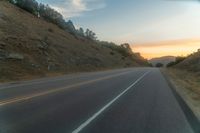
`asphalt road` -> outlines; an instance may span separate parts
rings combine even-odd
[[[193,133],[192,129],[185,115],[165,79],[159,70],[154,68],[131,68],[129,69],[124,69],[100,72],[76,74],[53,78],[48,78],[30,81],[6,84],[0,84],[0,133]]]

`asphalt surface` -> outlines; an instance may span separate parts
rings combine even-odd
[[[194,133],[184,113],[172,92],[170,87],[159,70],[154,68],[130,68],[128,69],[124,69],[91,73],[87,73],[68,75],[60,77],[39,79],[37,80],[23,82],[4,84],[0,84],[0,133]]]

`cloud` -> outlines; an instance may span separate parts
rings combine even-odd
[[[85,12],[91,11],[104,8],[106,5],[105,1],[103,0],[61,0],[59,1],[49,1],[49,3],[48,4],[53,8],[59,12],[66,18],[70,18],[79,16],[83,15],[84,11]]]

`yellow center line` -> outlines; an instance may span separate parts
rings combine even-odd
[[[77,87],[88,84],[99,81],[108,79],[119,76],[124,75],[128,73],[131,73],[129,72],[124,72],[122,73],[113,75],[100,78],[96,79],[83,82],[82,82],[75,84],[67,86],[54,89],[53,89],[46,91],[34,94],[23,96],[13,98],[6,100],[4,100],[0,101],[0,106],[2,106],[10,104],[19,102],[27,100],[38,97],[53,93],[54,93],[66,90],[67,89]]]

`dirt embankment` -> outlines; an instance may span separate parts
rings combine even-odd
[[[0,82],[8,81],[41,77],[75,72],[86,71],[93,71],[97,70],[119,68],[126,67],[139,66],[144,65],[139,63],[130,57],[125,57],[118,52],[104,46],[99,45],[92,41],[82,38],[78,38],[66,32],[59,28],[55,25],[47,22],[11,4],[6,1],[2,0],[0,3]]]
[[[166,71],[169,76],[171,81],[175,86],[176,90],[186,102],[190,107],[198,118],[200,121],[200,76],[197,74],[184,70],[176,69],[171,69],[173,68],[166,70],[164,70],[165,73]]]

